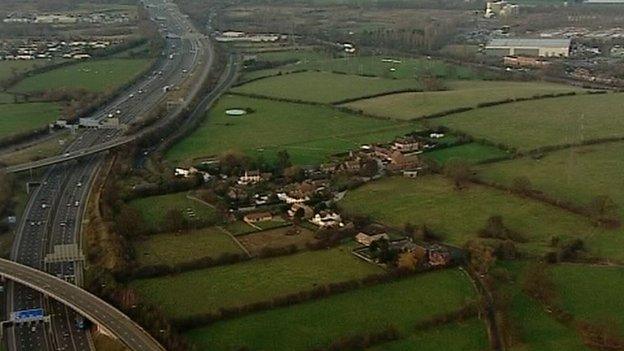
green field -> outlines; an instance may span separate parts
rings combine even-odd
[[[542,252],[548,249],[551,236],[557,236],[561,238],[578,237],[597,237],[611,235],[591,225],[587,219],[538,202],[515,196],[502,191],[475,185],[471,185],[466,189],[459,191],[455,190],[451,181],[437,176],[426,176],[414,180],[396,177],[370,183],[349,193],[339,205],[351,213],[367,214],[380,221],[396,227],[402,227],[407,221],[417,225],[425,224],[449,243],[461,245],[470,239],[477,237],[477,232],[484,227],[487,219],[493,215],[501,215],[506,226],[522,234],[529,242],[519,245],[533,252]]]
[[[187,317],[191,315],[217,311],[220,307],[229,307],[267,300],[275,297],[310,289],[317,285],[344,281],[381,272],[379,268],[374,265],[366,263],[352,256],[348,246],[329,250],[304,252],[294,255],[258,260],[194,271],[186,272],[179,275],[134,281],[131,285],[149,301],[158,305],[171,317]]]
[[[475,137],[482,138],[512,146],[522,150],[529,150],[545,146],[559,145],[571,143],[577,143],[591,139],[624,136],[624,121],[621,117],[624,107],[624,94],[611,94],[575,96],[520,102],[484,108],[447,116],[439,119],[432,120],[432,122],[465,132]]]
[[[621,297],[624,292],[624,271],[623,267],[588,266],[573,264],[564,264],[553,267],[551,276],[556,285],[560,303],[564,310],[571,313],[577,320],[613,323],[624,333],[624,316],[621,312],[624,308],[624,301]]]
[[[510,156],[508,153],[500,149],[490,146],[477,143],[470,143],[462,145],[435,150],[423,154],[424,157],[434,160],[440,165],[444,165],[450,160],[457,159],[465,161],[472,164],[478,163],[493,159]]]
[[[285,51],[279,51],[265,52],[256,54],[257,59],[258,61],[277,62],[283,62],[287,61],[298,60],[302,64],[306,64],[310,62],[319,60],[328,59],[328,54],[317,51],[311,50],[289,50]]]
[[[406,338],[391,342],[382,344],[379,346],[366,349],[370,351],[411,351],[417,346],[417,351],[474,351],[487,350],[489,345],[487,332],[483,321],[475,318],[459,323],[452,322],[446,325],[440,326],[422,331],[418,331]]]
[[[118,88],[135,77],[149,67],[151,61],[147,59],[108,59],[104,60],[93,60],[77,63],[72,65],[59,68],[27,78],[23,80],[10,90],[20,92],[29,92],[44,91],[54,89],[83,89],[95,92],[109,92]]]
[[[361,117],[337,111],[329,107],[298,104],[251,98],[232,95],[226,95],[220,99],[214,108],[209,111],[206,120],[190,135],[172,147],[166,154],[166,159],[173,162],[190,161],[204,157],[211,156],[230,150],[237,150],[254,154],[262,153],[267,159],[271,159],[279,149],[287,149],[295,163],[304,164],[313,164],[324,160],[331,154],[357,147],[363,142],[369,142],[373,139],[389,137],[391,135],[399,135],[412,131],[407,124],[399,124],[395,122]],[[231,108],[252,108],[255,112],[239,117],[226,116],[225,111]]]
[[[205,257],[217,258],[223,254],[236,253],[242,253],[240,247],[225,233],[219,229],[214,227],[211,227],[202,229],[190,231],[183,234],[175,234],[171,233],[151,235],[142,240],[135,242],[134,247],[136,253],[137,261],[140,266],[157,265],[172,265],[195,260]]]
[[[624,142],[616,142],[561,150],[547,154],[539,160],[528,157],[489,165],[479,168],[479,175],[485,179],[506,185],[510,185],[515,177],[527,177],[531,182],[534,188],[554,197],[574,202],[581,205],[589,203],[597,195],[608,195],[618,204],[621,216],[624,220],[624,188],[622,181],[622,171],[624,167]]]
[[[47,61],[29,60],[17,60],[13,61],[0,61],[0,81],[4,80],[12,76],[13,72],[18,73],[24,72],[29,70],[37,66],[42,66],[48,63]]]
[[[546,94],[561,93],[581,90],[564,85],[542,82],[479,81],[455,81],[446,83],[448,90],[444,91],[425,92],[403,93],[390,95],[357,101],[343,105],[352,109],[362,111],[374,115],[406,120],[412,119],[464,107],[476,107],[479,103],[500,101],[511,98],[523,98]]]
[[[57,120],[60,116],[61,109],[59,105],[55,103],[22,103],[18,104],[0,104],[0,138],[10,137],[9,136],[28,132],[35,129],[47,126],[48,124]]]
[[[397,80],[366,77],[325,72],[301,72],[262,79],[236,87],[231,91],[287,99],[326,103],[335,102],[346,99],[362,97],[380,93],[419,88],[420,84],[415,80]]]
[[[4,104],[13,103],[15,100],[14,95],[0,92],[0,104]]]
[[[201,350],[235,350],[245,345],[254,350],[273,351],[290,351],[307,350],[326,345],[338,338],[360,332],[375,332],[391,323],[403,333],[412,333],[412,329],[416,323],[432,316],[456,310],[466,301],[474,298],[474,293],[468,279],[458,270],[447,270],[422,274],[396,282],[361,289],[290,307],[271,310],[217,323],[208,327],[192,330],[185,335]]]
[[[130,201],[129,205],[134,207],[139,210],[147,223],[156,229],[163,225],[163,219],[168,211],[173,210],[178,210],[182,212],[185,217],[189,220],[195,219],[200,220],[210,220],[214,218],[215,214],[214,209],[198,201],[187,198],[187,192],[175,193],[141,198]],[[187,209],[193,210],[196,216],[192,217],[187,214]]]
[[[386,78],[409,79],[417,79],[424,75],[447,79],[480,79],[481,75],[468,68],[460,66],[445,63],[439,60],[422,58],[410,58],[371,56],[364,56],[360,57],[352,57],[338,58],[329,60],[313,61],[305,65],[301,65],[302,68],[327,71],[332,71],[341,72],[349,74],[357,74],[372,75]],[[385,58],[401,62],[384,62]]]
[[[76,135],[71,135],[69,131],[64,131],[58,133],[55,137],[42,141],[30,146],[13,152],[0,154],[0,163],[7,165],[13,165],[30,162],[35,160],[60,154],[67,146],[71,141],[75,139]]]
[[[522,278],[525,274],[526,262],[499,262],[498,264],[505,268],[509,271],[514,282],[510,284],[506,283],[501,289],[510,297],[510,316],[512,323],[512,327],[518,331],[519,344],[509,349],[516,351],[535,350],[546,351],[556,351],[560,350],[581,351],[590,350],[585,347],[573,328],[568,327],[558,322],[547,313],[543,306],[522,291]]]

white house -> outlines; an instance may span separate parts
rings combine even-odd
[[[262,177],[259,171],[245,171],[244,175],[239,177],[237,183],[240,185],[256,184],[262,180]]]
[[[317,214],[309,221],[321,228],[326,228],[339,227],[343,226],[340,215],[334,212],[323,211]]]

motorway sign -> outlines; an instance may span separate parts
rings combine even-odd
[[[43,308],[35,308],[37,309],[32,309],[16,311],[11,313],[11,320],[15,323],[24,323],[43,320],[45,315]]]

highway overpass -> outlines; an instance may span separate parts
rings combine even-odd
[[[48,296],[70,307],[93,322],[97,324],[119,339],[125,346],[134,351],[164,351],[165,349],[147,332],[125,315],[114,307],[92,294],[74,285],[42,271],[4,259],[0,259],[0,275],[13,281],[26,286]]]

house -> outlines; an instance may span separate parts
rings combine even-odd
[[[253,199],[255,205],[258,206],[266,205],[267,204],[269,200],[269,196],[264,194],[254,194]]]
[[[294,204],[298,203],[300,204],[308,201],[311,199],[307,196],[303,196],[305,195],[300,196],[294,195],[296,196],[292,196],[284,192],[281,192],[277,194],[278,199],[288,204]]]
[[[418,167],[418,168],[411,170],[404,170],[402,173],[403,176],[407,178],[417,178],[419,174],[422,170],[422,167]]]
[[[395,140],[391,146],[393,150],[398,151],[403,153],[407,153],[422,150],[424,146],[423,142],[413,137],[402,137],[404,138],[399,138]]]
[[[259,183],[262,179],[262,174],[258,171],[245,171],[244,175],[239,177],[238,181],[236,182],[240,185],[246,185]]]
[[[319,167],[320,171],[330,174],[335,172],[337,168],[336,164],[332,163],[324,163],[326,164],[321,164]]]
[[[486,55],[495,56],[517,56],[550,57],[568,57],[570,53],[571,39],[548,39],[514,38],[512,39],[493,39],[486,45],[485,50]]]
[[[247,223],[256,223],[260,222],[269,221],[273,219],[272,213],[268,212],[257,212],[255,213],[251,213],[244,216],[243,220]]]
[[[439,245],[434,245],[428,248],[428,255],[429,265],[436,267],[440,266],[444,266],[450,264],[452,260],[452,257],[450,252]]]
[[[439,139],[444,137],[446,135],[443,133],[432,132],[434,133],[430,133],[429,137],[433,139]]]
[[[365,234],[367,233],[360,232],[355,236],[355,240],[359,243],[365,246],[370,246],[373,242],[381,239],[388,240],[389,240],[389,238],[388,234],[384,233],[377,234],[373,235]]]
[[[351,173],[355,173],[359,172],[361,168],[361,164],[359,160],[355,159],[357,160],[349,160],[344,162],[340,165],[340,169],[346,172]]]
[[[288,215],[291,217],[295,217],[298,211],[302,210],[303,212],[303,218],[307,219],[311,219],[314,215],[314,211],[311,207],[304,204],[298,203],[294,203],[288,211]]]
[[[341,221],[341,216],[334,212],[327,211],[323,211],[317,214],[309,221],[321,228],[328,228],[341,227],[344,225]]]
[[[419,155],[414,153],[412,154],[404,154],[398,151],[394,151],[390,157],[390,164],[387,165],[387,169],[390,171],[396,171],[411,170],[418,169],[421,163]]]
[[[506,56],[502,59],[505,66],[514,67],[543,67],[547,66],[551,63],[545,60],[533,57],[515,56]]]

